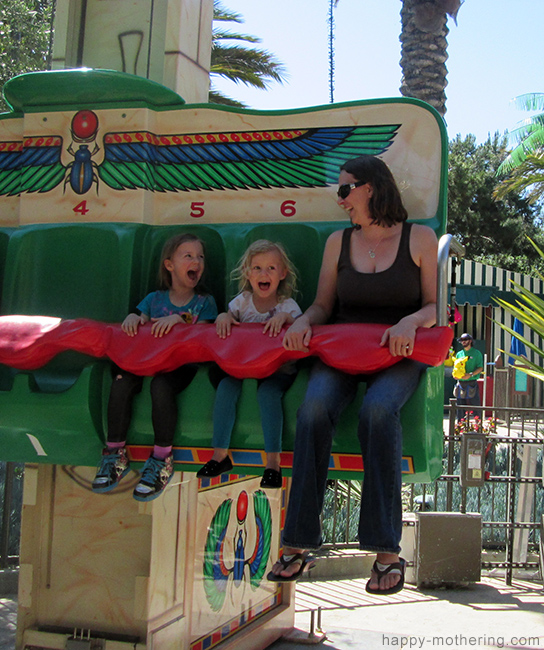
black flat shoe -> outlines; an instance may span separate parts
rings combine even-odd
[[[282,476],[281,467],[279,471],[269,468],[264,471],[262,479],[260,483],[260,487],[267,488],[282,488]]]
[[[228,472],[232,470],[233,466],[232,462],[229,456],[228,456],[220,462],[213,460],[208,461],[197,473],[197,477],[202,478],[212,478]]]

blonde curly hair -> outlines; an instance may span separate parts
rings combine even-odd
[[[231,279],[238,282],[238,292],[253,291],[249,279],[251,264],[253,257],[258,254],[271,252],[275,251],[279,254],[283,265],[287,272],[285,278],[280,281],[277,292],[280,302],[296,294],[297,273],[284,248],[279,242],[272,242],[268,240],[260,239],[251,244],[240,259],[236,267],[231,274]]]

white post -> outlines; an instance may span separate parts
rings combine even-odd
[[[535,485],[531,483],[520,483],[516,515],[516,522],[528,522],[532,521],[532,516],[534,497]],[[520,472],[521,476],[536,476],[536,467],[538,446],[531,444],[524,445],[521,454],[521,468]],[[529,533],[529,529],[519,529],[514,531],[513,561],[522,563],[527,561],[527,550]]]

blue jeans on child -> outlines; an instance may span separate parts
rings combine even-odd
[[[264,446],[267,453],[278,453],[282,451],[283,415],[282,399],[285,393],[292,384],[296,376],[296,372],[289,374],[280,370],[271,376],[258,380],[257,396],[261,417],[261,421],[264,437]],[[217,390],[214,406],[212,444],[214,448],[226,449],[230,447],[231,434],[235,424],[237,404],[242,390],[243,380],[228,375],[217,366],[213,366],[210,371],[210,379]]]
[[[355,397],[358,383],[363,379],[367,384],[366,393],[359,414],[358,434],[364,463],[364,479],[361,502],[359,528],[359,548],[369,551],[399,553],[402,528],[401,474],[402,452],[402,431],[400,421],[400,409],[415,391],[426,365],[409,359],[403,359],[388,369],[366,376],[347,374],[317,361],[312,370],[304,402],[298,411],[291,487],[287,515],[282,537],[284,546],[313,550],[319,549],[322,543],[320,516],[323,506],[332,442],[337,422],[342,412]]]

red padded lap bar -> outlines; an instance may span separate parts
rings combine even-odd
[[[246,324],[233,328],[231,336],[224,340],[218,338],[213,324],[178,326],[161,338],[153,337],[150,323],[140,327],[136,337],[130,337],[122,331],[120,324],[109,324],[87,319],[63,320],[54,318],[33,316],[0,316],[0,363],[22,370],[32,370],[44,365],[60,352],[70,350],[85,353],[95,357],[107,357],[121,368],[139,375],[152,375],[173,370],[183,364],[214,361],[231,375],[240,378],[260,378],[270,375],[286,362],[309,356],[318,356],[327,364],[352,374],[372,373],[390,366],[403,358],[392,356],[387,348],[379,345],[387,325],[373,324],[357,324],[323,325],[314,327],[309,353],[293,352],[284,349],[281,343],[282,335],[274,338],[262,333],[262,325]],[[432,366],[440,365],[446,357],[453,338],[453,331],[448,327],[418,328],[412,358]]]

